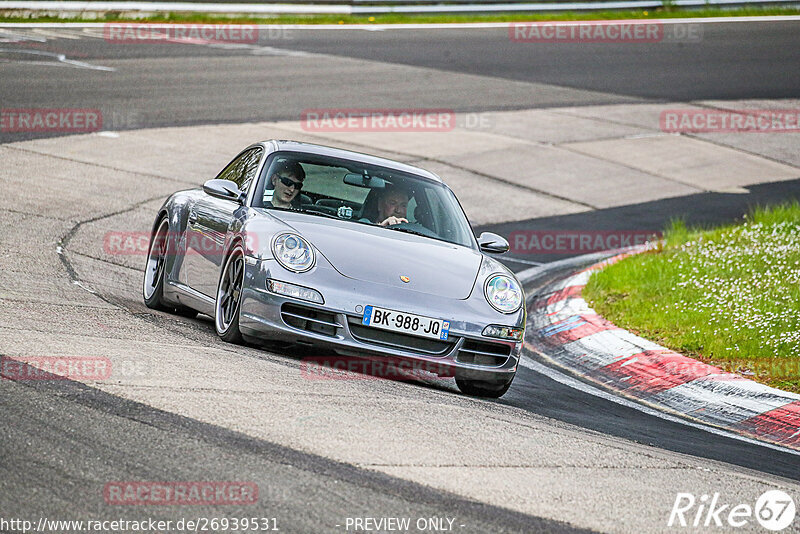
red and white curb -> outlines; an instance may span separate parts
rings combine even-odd
[[[608,389],[658,408],[743,435],[800,451],[800,395],[777,390],[682,355],[621,329],[596,313],[580,295],[593,271],[644,249],[617,255],[543,288],[529,305],[529,334],[526,338],[540,354],[576,374]]]

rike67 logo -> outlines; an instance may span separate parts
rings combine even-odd
[[[794,501],[786,492],[779,490],[769,490],[762,494],[756,501],[754,507],[747,503],[734,504],[720,502],[720,493],[715,493],[711,496],[704,494],[699,499],[690,493],[678,493],[667,523],[668,527],[732,527],[736,528],[750,526],[754,519],[764,528],[771,531],[781,531],[792,524],[796,515],[796,507]]]

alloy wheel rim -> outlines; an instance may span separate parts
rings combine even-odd
[[[227,331],[233,321],[240,300],[243,282],[244,261],[242,256],[237,249],[228,259],[220,284],[217,297],[217,304],[216,317],[218,330],[221,332]]]
[[[155,291],[158,284],[163,276],[165,268],[168,242],[168,223],[165,219],[160,225],[151,244],[148,256],[145,274],[144,292],[147,299],[151,298]]]

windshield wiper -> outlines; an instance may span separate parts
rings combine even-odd
[[[294,208],[289,208],[273,206],[265,206],[260,209],[271,210],[273,210],[291,212],[300,212],[301,210]]]
[[[335,215],[331,214],[320,211],[307,210],[303,209],[296,210],[301,213],[324,217],[342,221],[345,220],[351,220],[349,219],[342,218]]]
[[[329,214],[324,212],[318,211],[307,210],[302,208],[291,208],[277,207],[273,206],[264,209],[272,210],[276,210],[295,213],[300,213],[313,215],[330,218],[338,220],[346,220],[348,219],[343,219],[335,215]]]
[[[430,235],[412,229],[406,228],[396,228],[391,225],[386,227],[390,229],[399,232],[407,233],[424,237],[437,239]]]

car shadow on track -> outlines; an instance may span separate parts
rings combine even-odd
[[[459,394],[453,375],[452,370],[435,363],[416,362],[383,356],[349,355],[339,354],[329,349],[322,349],[305,345],[264,341],[246,343],[237,346],[255,351],[245,351],[246,355],[276,361],[291,367],[299,366],[299,371],[302,378],[310,381],[383,380],[406,383],[411,386]],[[209,341],[218,341],[226,347],[232,348],[237,347],[223,342],[217,338],[213,318],[203,314],[191,319],[164,314],[163,319],[157,318],[160,314],[151,314],[150,319],[161,323],[166,322],[171,325],[177,322],[183,332],[190,331],[195,339],[199,336]]]

